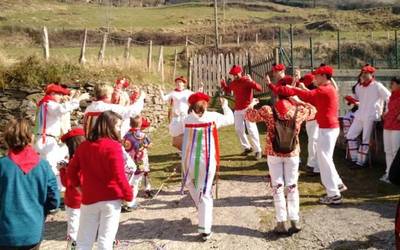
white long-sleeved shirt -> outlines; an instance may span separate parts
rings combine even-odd
[[[189,97],[194,93],[191,90],[187,89],[181,91],[177,91],[175,90],[165,95],[162,95],[161,98],[162,98],[164,102],[168,102],[172,101],[172,112],[173,116],[179,116],[183,114],[185,115],[188,113],[189,105],[188,101]]]
[[[184,120],[184,124],[197,124],[215,122],[217,128],[228,126],[234,124],[234,116],[232,111],[227,104],[226,104],[222,106],[223,112],[223,114],[217,112],[213,112],[205,111],[203,115],[200,117],[196,114],[193,112],[188,115]]]
[[[71,101],[60,103],[53,101],[48,101],[47,106],[46,127],[46,134],[49,135],[53,136],[58,137],[61,135],[62,131],[61,132],[62,126],[62,116],[74,110],[79,108],[79,100],[77,99],[72,99]]]
[[[144,104],[144,96],[141,96],[134,104],[127,106],[123,106],[116,104],[108,103],[101,101],[95,101],[90,104],[85,110],[85,114],[92,112],[99,112],[112,111],[122,116],[123,119],[128,119],[135,116],[141,114],[139,113],[143,110]]]
[[[387,106],[390,95],[390,91],[381,83],[374,80],[371,84],[366,87],[359,84],[356,86],[355,93],[355,98],[359,100],[359,106],[358,111],[355,115],[355,119],[366,121],[367,120],[379,120],[382,114],[385,101]]]

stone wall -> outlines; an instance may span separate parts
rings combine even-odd
[[[10,88],[0,91],[0,139],[2,136],[2,132],[11,118],[16,117],[25,117],[34,121],[36,110],[36,104],[43,96],[42,88]],[[159,95],[158,88],[157,86],[147,85],[140,88],[147,93],[144,110],[142,114],[151,121],[151,130],[153,130],[161,125],[167,117],[168,105],[164,104]],[[71,116],[72,126],[75,126],[82,122],[83,112],[90,102],[82,101],[79,110],[73,112]],[[92,93],[94,86],[93,84],[87,84],[79,89],[83,92],[87,92]],[[5,149],[4,141],[1,139],[0,144],[0,149]]]

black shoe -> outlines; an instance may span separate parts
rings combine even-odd
[[[207,241],[211,238],[212,234],[213,233],[207,233],[209,234],[205,233],[201,233],[201,237],[204,242]]]
[[[253,149],[251,148],[247,149],[246,149],[239,155],[243,156],[246,156],[253,152]]]
[[[342,204],[342,196],[337,195],[335,196],[327,196],[327,195],[323,197],[318,201],[322,204],[329,205],[337,205]]]
[[[313,177],[315,176],[319,176],[320,174],[320,172],[314,172],[314,168],[309,166],[306,166],[305,173],[306,171],[307,176]]]
[[[145,198],[146,198],[150,199],[154,197],[153,191],[149,190],[146,190],[145,193]]]
[[[128,213],[133,211],[134,210],[130,207],[124,205],[124,206],[121,207],[121,212],[124,213]]]
[[[288,233],[291,235],[297,233],[301,231],[301,227],[299,221],[292,220],[291,222],[291,226],[288,230]]]

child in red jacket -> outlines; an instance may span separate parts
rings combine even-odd
[[[80,192],[74,187],[72,186],[70,181],[66,175],[68,162],[64,161],[57,164],[60,174],[61,181],[62,185],[66,188],[64,196],[65,209],[67,216],[67,237],[68,245],[67,249],[70,249],[76,245],[76,241],[79,227],[80,212],[81,202],[82,200]],[[85,139],[85,134],[83,129],[79,128],[76,128],[71,130],[65,134],[61,137],[61,141],[67,145],[69,153],[69,159],[72,158],[76,149]]]

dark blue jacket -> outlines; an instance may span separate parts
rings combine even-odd
[[[8,157],[2,157],[0,160],[0,246],[23,246],[37,244],[42,240],[44,229],[45,218],[48,211],[54,209],[58,208],[60,200],[56,178],[48,162],[42,159],[32,170],[26,174]]]

